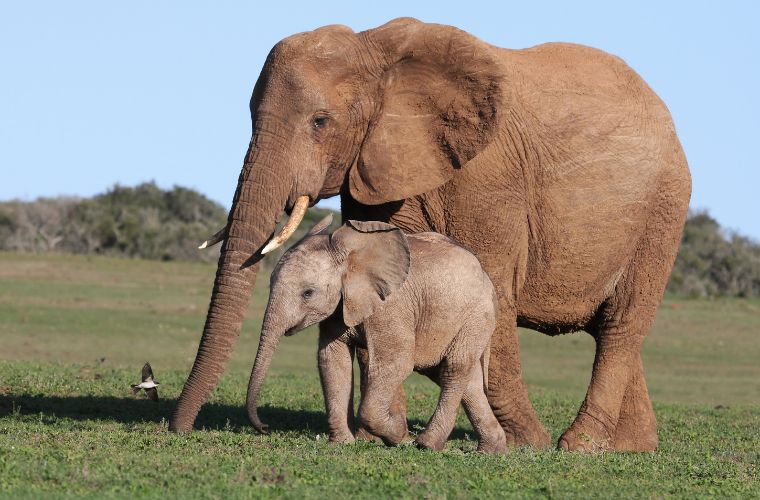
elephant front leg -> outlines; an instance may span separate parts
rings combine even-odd
[[[369,377],[368,373],[369,367],[369,358],[368,349],[356,346],[355,351],[359,367],[360,383],[360,401],[363,400],[366,394],[367,382]],[[391,415],[398,415],[402,418],[406,419],[407,409],[407,399],[402,383],[395,393],[389,410]],[[356,438],[371,441],[383,441],[377,436],[373,435],[370,431],[360,424],[359,424],[356,430]]]
[[[395,353],[399,355],[395,359],[379,360],[369,361],[367,365],[367,377],[365,389],[359,408],[359,423],[370,435],[379,437],[386,445],[393,446],[402,442],[408,435],[406,412],[400,413],[393,406],[403,382],[412,371],[413,361],[405,357],[403,353]]]
[[[513,303],[500,295],[499,303],[500,317],[491,340],[487,397],[495,415],[504,430],[508,446],[532,446],[538,448],[549,447],[550,437],[538,418],[528,396],[522,374],[517,333],[516,316]]]
[[[320,327],[318,362],[320,376],[326,408],[329,431],[329,441],[335,443],[350,443],[355,441],[353,432],[354,422],[353,399],[353,348],[347,343],[339,339],[341,332],[336,332],[334,326],[324,322]]]

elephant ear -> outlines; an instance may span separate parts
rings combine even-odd
[[[402,231],[396,227],[382,222],[364,222],[351,220],[331,235],[331,244],[346,264],[346,270],[342,280],[343,316],[346,326],[353,327],[362,322],[373,313],[378,306],[382,303],[404,283],[408,274],[410,265],[410,254],[406,237]]]
[[[379,59],[388,61],[380,78],[377,109],[356,161],[349,174],[350,192],[355,199],[364,204],[378,204],[407,198],[433,189],[451,179],[455,170],[464,166],[482,150],[495,136],[502,99],[502,75],[492,47],[463,31],[447,26],[421,23],[411,19],[400,19],[364,33],[370,50],[380,52]]]
[[[334,214],[330,213],[317,223],[308,231],[307,236],[312,236],[320,234],[326,233],[333,220],[333,215]]]

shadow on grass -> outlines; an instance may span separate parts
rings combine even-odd
[[[112,421],[127,424],[168,421],[176,403],[175,399],[161,400],[157,403],[146,399],[138,399],[103,396],[80,396],[0,395],[0,417],[16,412],[22,415],[42,415],[44,423],[53,423],[56,418],[64,418],[78,420],[95,420]],[[277,407],[263,406],[259,408],[259,416],[274,431],[296,431],[308,429],[317,432],[327,432],[325,415],[320,412],[301,410],[293,410]],[[195,429],[229,430],[235,432],[255,432],[249,422],[243,406],[213,403],[208,403],[203,406],[195,423]]]
[[[168,421],[176,403],[176,399],[162,400],[156,403],[147,399],[125,398],[106,396],[72,396],[16,395],[0,395],[0,417],[16,412],[22,415],[42,415],[41,423],[52,424],[59,418],[78,420],[94,420],[111,421],[127,424]],[[318,433],[326,433],[328,429],[324,412],[297,410],[262,405],[258,410],[261,420],[270,425],[270,431],[302,431],[307,430]],[[213,403],[207,403],[202,408],[195,422],[194,428],[199,429],[254,433],[243,406]],[[450,439],[464,439],[465,435],[476,436],[472,430],[456,427],[450,435]],[[410,429],[418,429],[424,426],[426,422],[412,418],[408,423]]]

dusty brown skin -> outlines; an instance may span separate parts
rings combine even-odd
[[[474,256],[445,237],[434,233],[422,233],[406,237],[400,229],[386,223],[350,221],[331,235],[319,233],[329,225],[330,220],[316,226],[304,240],[284,254],[271,276],[270,296],[263,322],[261,338],[249,385],[247,405],[250,420],[259,431],[266,432],[267,426],[258,419],[257,402],[266,372],[280,338],[322,321],[318,359],[332,442],[354,442],[353,381],[353,359],[355,345],[368,351],[366,384],[359,408],[359,422],[363,427],[389,445],[397,445],[407,436],[406,413],[393,407],[394,399],[403,382],[414,369],[427,374],[442,387],[436,412],[416,440],[419,447],[442,450],[454,424],[461,401],[479,437],[479,452],[506,452],[505,435],[491,410],[485,393],[483,365],[485,353],[496,323],[497,307],[492,284]]]
[[[534,414],[522,377],[516,328],[519,324],[550,335],[586,329],[598,342],[589,390],[575,421],[559,440],[561,449],[654,450],[657,445],[656,427],[639,353],[652,322],[674,260],[685,218],[691,189],[689,171],[669,113],[657,96],[622,60],[590,47],[553,43],[522,50],[499,49],[455,28],[401,19],[359,34],[339,25],[289,37],[273,47],[251,98],[253,134],[234,200],[203,336],[196,360],[170,423],[171,430],[188,431],[199,409],[217,383],[239,333],[262,246],[268,241],[282,208],[289,210],[301,194],[315,200],[340,194],[344,219],[387,221],[409,233],[435,231],[451,237],[477,256],[496,287],[500,316],[491,345],[488,399],[511,444],[546,446],[550,438]],[[356,352],[361,364],[367,353]]]

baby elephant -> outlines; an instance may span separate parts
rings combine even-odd
[[[331,441],[353,442],[353,356],[355,347],[367,348],[368,360],[359,415],[361,425],[389,445],[399,444],[407,435],[406,414],[392,410],[394,397],[414,369],[428,376],[441,386],[441,391],[437,407],[427,426],[417,437],[418,447],[441,450],[454,426],[459,403],[463,402],[467,414],[479,438],[478,450],[485,452],[506,452],[506,437],[488,403],[485,393],[489,341],[495,327],[497,307],[492,283],[473,255],[444,236],[434,233],[407,234],[387,223],[350,221],[330,235],[325,232],[332,219],[326,219],[316,225],[302,241],[285,253],[272,273],[270,298],[265,314],[259,347],[249,384],[247,406],[250,420],[259,431],[266,432],[267,426],[258,419],[256,407],[261,386],[280,336],[292,334],[320,321],[319,368],[327,409]]]

